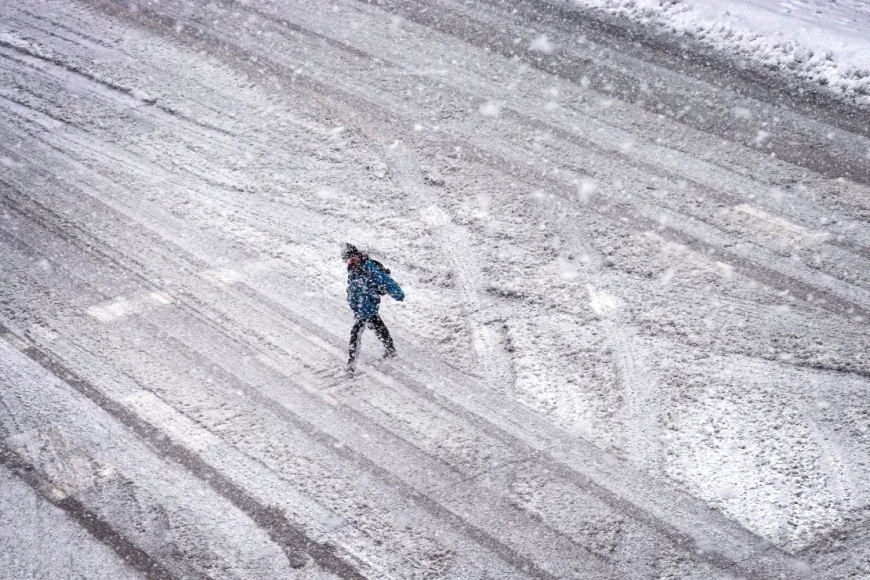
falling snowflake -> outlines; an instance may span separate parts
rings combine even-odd
[[[547,54],[553,53],[554,46],[545,34],[542,34],[532,41],[530,46],[530,50]]]
[[[337,199],[340,195],[339,191],[333,188],[329,187],[325,187],[317,191],[315,194],[316,197],[323,200],[328,200]]]
[[[590,179],[582,179],[580,183],[578,192],[580,201],[583,203],[587,203],[592,195],[597,189],[597,181]]]
[[[488,101],[482,105],[479,110],[482,115],[488,117],[495,117],[499,116],[503,103],[499,101],[494,101],[490,100],[492,101]]]

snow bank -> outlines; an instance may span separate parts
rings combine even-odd
[[[870,4],[864,0],[566,0],[577,6],[599,10],[643,24],[655,25],[677,35],[692,38],[718,50],[731,52],[764,66],[826,87],[831,91],[857,104],[870,105]]]

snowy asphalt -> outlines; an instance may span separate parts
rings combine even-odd
[[[7,578],[860,578],[870,574],[870,187],[870,115],[781,76],[612,18],[543,0],[496,1],[161,2],[25,0],[0,6],[0,360],[0,576]],[[339,248],[345,240],[366,248],[389,266],[409,298],[381,306],[401,357],[382,362],[372,333],[365,336],[361,371],[352,380],[341,374],[350,326]]]

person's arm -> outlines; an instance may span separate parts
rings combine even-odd
[[[369,271],[376,284],[380,287],[384,288],[389,295],[398,301],[403,301],[404,297],[404,293],[399,285],[385,272],[373,264],[369,264]]]

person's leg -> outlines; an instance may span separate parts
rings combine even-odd
[[[348,370],[354,370],[356,365],[356,359],[358,355],[361,343],[362,332],[366,324],[366,320],[357,320],[353,326],[351,331],[349,349],[349,359],[347,364]]]
[[[369,320],[369,324],[375,331],[385,348],[385,356],[392,356],[396,354],[396,350],[394,346],[393,341],[386,326],[378,315],[376,315]]]

